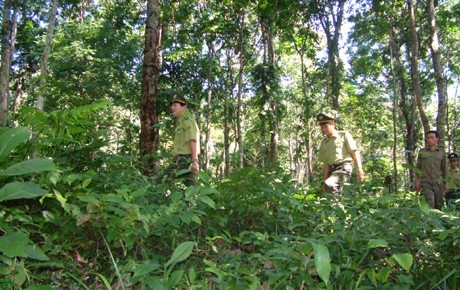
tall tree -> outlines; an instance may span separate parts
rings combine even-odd
[[[52,7],[50,12],[48,25],[47,29],[45,45],[41,56],[40,63],[40,86],[39,90],[40,92],[37,98],[36,105],[37,109],[43,110],[44,102],[44,97],[41,91],[43,91],[48,75],[48,61],[51,49],[53,35],[55,26],[56,16],[58,4],[58,0],[53,0]]]
[[[0,126],[4,127],[8,125],[8,112],[9,90],[10,73],[11,57],[11,50],[12,42],[11,44],[12,25],[11,14],[12,4],[12,0],[5,0],[3,7],[2,19],[1,40],[1,57],[0,80]]]
[[[279,129],[280,105],[277,96],[279,86],[278,79],[277,66],[275,62],[274,39],[274,15],[276,6],[273,2],[272,5],[259,6],[260,11],[259,18],[262,36],[263,49],[263,62],[260,68],[262,73],[258,76],[261,76],[259,89],[260,97],[266,102],[262,105],[268,107],[267,113],[270,132],[270,140],[268,154],[269,152],[268,160],[271,164],[276,162],[278,158]]]
[[[434,71],[434,77],[436,81],[437,90],[438,94],[438,111],[436,119],[436,124],[440,139],[439,144],[442,147],[444,147],[446,131],[447,111],[447,84],[445,76],[443,75],[443,71],[441,59],[441,47],[439,43],[438,35],[437,31],[435,11],[435,5],[434,0],[427,0],[428,23],[429,29],[430,50],[431,52],[432,60]]]
[[[422,95],[418,65],[419,65],[419,42],[417,33],[417,29],[415,15],[415,11],[416,11],[413,0],[407,0],[410,32],[411,37],[410,48],[410,60],[411,70],[412,88],[416,101],[421,120],[425,133],[430,130],[429,121],[425,111]]]
[[[161,70],[161,36],[159,0],[147,0],[147,13],[145,29],[145,43],[142,78],[142,90],[140,114],[141,116],[140,149],[140,155],[145,167],[144,173],[148,175],[155,169],[154,161],[152,155],[159,145],[159,129],[155,127],[159,122],[157,107],[158,80]]]
[[[346,0],[328,0],[324,1],[318,1],[318,15],[321,26],[326,36],[327,52],[328,80],[326,90],[327,95],[331,100],[333,109],[338,109],[339,105],[339,100],[342,88],[342,81],[341,77],[343,73],[343,68],[339,53],[339,43],[344,15],[344,11]]]
[[[243,108],[242,95],[243,85],[244,63],[244,53],[245,55],[244,46],[244,37],[245,11],[243,7],[238,20],[239,28],[238,44],[239,50],[238,54],[239,56],[238,85],[236,116],[237,120],[236,139],[238,146],[238,167],[241,169],[244,165],[244,150],[242,130],[243,116]]]

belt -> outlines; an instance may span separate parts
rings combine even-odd
[[[187,159],[191,159],[191,154],[178,154],[174,156],[175,161],[176,160]]]
[[[329,169],[332,171],[335,171],[342,168],[343,165],[351,163],[350,161],[346,161],[341,163],[329,165]]]

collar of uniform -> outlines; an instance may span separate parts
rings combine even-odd
[[[438,147],[437,147],[433,150],[428,149],[430,148],[423,148],[427,151],[430,151],[433,152],[442,150]]]
[[[332,135],[333,136],[329,137],[326,136],[327,139],[337,138],[339,135],[339,131],[338,130],[334,130]]]

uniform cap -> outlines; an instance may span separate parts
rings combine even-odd
[[[459,159],[459,156],[455,153],[451,153],[449,154],[448,155],[448,159],[451,160]]]
[[[172,96],[171,104],[174,103],[179,103],[185,105],[186,105],[186,101],[184,97],[179,93],[178,92],[174,92]]]
[[[337,115],[335,112],[331,111],[329,112],[319,113],[316,118],[318,123],[318,124],[329,123],[335,123],[335,118],[336,120]]]

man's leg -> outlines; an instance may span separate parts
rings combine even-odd
[[[342,189],[342,184],[350,181],[352,169],[352,165],[347,163],[345,164],[344,164],[342,168],[340,168],[335,171],[333,171],[325,182],[324,187],[326,192],[336,192]]]
[[[185,157],[181,157],[176,161],[177,167],[177,171],[184,170],[188,170],[188,171],[181,174],[182,175],[177,175],[176,179],[177,178],[182,178],[183,180],[184,185],[189,186],[196,185],[196,182],[195,177],[193,173],[190,168],[191,162],[190,158]]]
[[[167,168],[165,168],[163,172],[157,177],[156,182],[158,184],[162,183],[165,178],[166,178],[167,181],[169,181],[173,179],[175,175],[175,171],[176,171],[178,167],[175,160],[169,164]]]
[[[425,183],[423,184],[421,184],[421,190],[424,196],[427,203],[431,208],[435,208],[435,191],[432,187],[431,184]]]
[[[434,195],[435,201],[435,208],[440,210],[443,208],[444,204],[444,193],[443,186],[439,184],[436,184]]]

